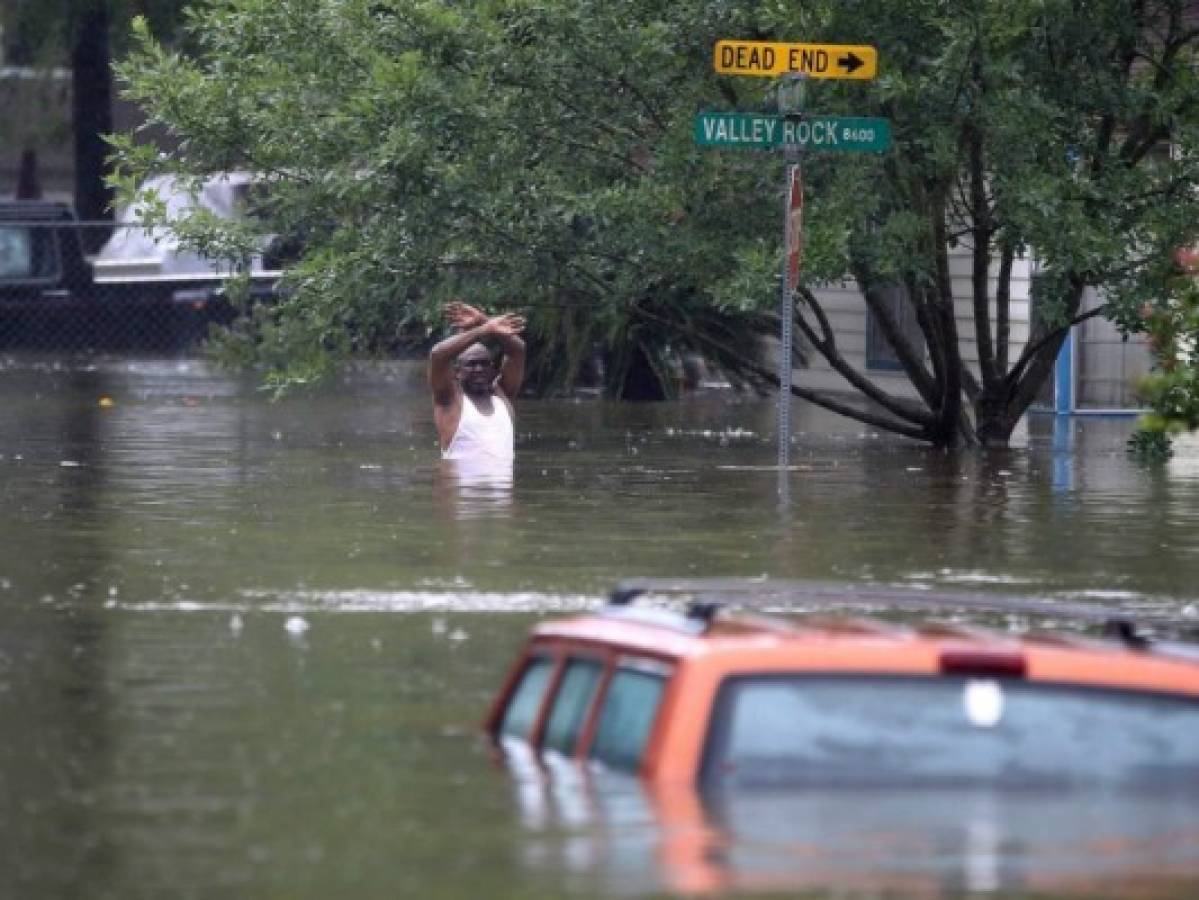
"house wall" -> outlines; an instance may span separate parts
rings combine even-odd
[[[0,198],[13,198],[21,157],[26,149],[36,152],[40,185],[44,199],[73,203],[74,187],[74,145],[71,102],[71,72],[67,69],[37,70],[0,64]],[[118,98],[113,105],[113,129],[118,132],[131,132],[145,121],[137,106]],[[155,133],[154,142],[169,146],[162,135]],[[140,134],[139,139],[148,139],[148,135]]]
[[[45,72],[16,67],[0,67],[0,194],[0,198],[12,198],[15,189],[21,157],[25,150],[33,150],[37,155],[39,180],[46,199],[71,203],[74,188],[73,163],[73,141],[70,123],[70,72],[64,69]]]
[[[1153,361],[1146,336],[1142,334],[1124,335],[1107,319],[1098,316],[1087,320],[1075,329],[1074,380],[1073,408],[1080,411],[1136,410],[1144,405],[1138,393],[1138,384],[1150,371]],[[1095,309],[1103,300],[1094,290],[1089,290],[1084,298],[1083,310]]]
[[[841,353],[854,368],[865,374],[874,382],[896,396],[917,398],[916,391],[902,371],[867,367],[867,308],[862,294],[853,280],[846,281],[824,286],[814,292],[824,307]],[[971,274],[973,261],[966,250],[951,253],[949,260],[960,349],[964,361],[978,375],[978,352],[974,334]],[[1030,261],[1021,258],[1014,264],[1011,285],[1011,301],[1009,309],[1011,342],[1009,358],[1015,360],[1028,340],[1030,325]],[[840,392],[854,391],[818,353],[806,351],[808,368],[794,370],[794,383],[812,389]],[[992,267],[989,294],[995,294],[997,267]],[[991,319],[994,326],[995,307],[991,302]]]

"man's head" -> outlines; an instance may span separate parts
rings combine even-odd
[[[491,393],[492,387],[498,373],[495,361],[487,347],[480,343],[475,343],[460,354],[455,361],[455,377],[465,393],[472,396],[485,396]]]

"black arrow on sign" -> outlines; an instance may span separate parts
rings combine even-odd
[[[864,61],[851,51],[845,56],[838,58],[838,65],[844,68],[847,73],[851,73],[864,64]]]

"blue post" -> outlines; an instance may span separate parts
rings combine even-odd
[[[1056,493],[1068,493],[1073,491],[1075,462],[1074,447],[1074,431],[1078,421],[1063,415],[1056,415],[1053,421],[1052,454],[1052,490]]]
[[[1075,333],[1073,327],[1063,343],[1055,364],[1055,401],[1054,405],[1055,413],[1059,415],[1068,415],[1074,413],[1074,355]]]

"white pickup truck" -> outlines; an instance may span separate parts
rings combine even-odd
[[[134,350],[186,350],[202,340],[211,324],[231,322],[239,312],[224,291],[233,268],[182,249],[168,231],[151,233],[138,225],[133,210],[122,211],[116,223],[81,223],[69,205],[44,201],[0,201],[0,348],[81,351]],[[176,189],[170,179],[156,179],[144,187],[155,190],[174,216],[195,203],[222,217],[240,217],[253,178],[245,173],[229,173],[212,178],[194,199]],[[249,259],[252,298],[273,298],[282,272],[269,264],[269,252]],[[111,234],[94,257],[86,254],[83,230],[100,227]]]

